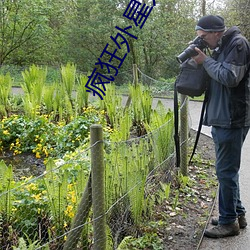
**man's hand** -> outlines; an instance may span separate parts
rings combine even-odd
[[[198,64],[203,64],[203,63],[207,56],[198,48],[196,46],[195,49],[198,54],[197,56],[192,57],[196,62]]]

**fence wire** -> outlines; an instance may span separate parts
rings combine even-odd
[[[90,151],[93,146],[88,148],[77,149],[73,158],[69,155],[60,160],[48,159],[45,165],[40,166],[43,172],[41,175],[35,176],[16,178],[14,170],[2,161],[0,168],[0,212],[0,249],[50,249],[54,250],[61,249],[93,249],[93,223],[101,218],[93,218],[91,205],[93,197],[91,197],[91,172]],[[173,115],[167,122],[143,136],[123,141],[114,142],[110,140],[104,139],[104,143],[105,175],[105,209],[107,237],[107,249],[117,249],[126,237],[138,235],[138,226],[142,221],[152,218],[154,214],[154,204],[161,196],[161,183],[171,183],[175,162],[175,157],[173,135]],[[156,83],[157,81],[140,72],[143,78]],[[66,245],[69,235],[73,236],[70,244]],[[20,183],[19,187],[14,187],[16,182]]]

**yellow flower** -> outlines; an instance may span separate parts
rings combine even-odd
[[[41,199],[41,193],[37,194],[35,196],[35,194],[31,196],[37,201],[40,201]]]
[[[4,130],[3,133],[5,135],[9,135],[10,134],[8,130]]]
[[[30,184],[26,186],[26,189],[29,191],[33,191],[37,190],[37,185],[33,183],[30,183]]]
[[[42,150],[46,157],[48,157],[48,155],[49,155],[46,147],[43,147],[43,150]]]
[[[40,159],[41,157],[40,153],[38,152],[36,152],[36,158]]]
[[[74,194],[71,198],[72,203],[76,203],[76,196]]]
[[[16,212],[17,210],[17,208],[13,207],[12,210],[12,212]]]
[[[72,205],[68,205],[66,209],[66,211],[64,211],[65,215],[70,216],[68,217],[72,218],[74,217],[73,206]]]

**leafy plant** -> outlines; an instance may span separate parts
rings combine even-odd
[[[167,158],[173,150],[174,145],[173,136],[174,123],[173,122],[173,112],[171,111],[166,111],[165,107],[163,106],[162,102],[159,101],[157,105],[155,110],[152,111],[151,116],[151,122],[149,123],[145,123],[145,127],[148,132],[152,132],[150,135],[152,142],[155,158],[159,163],[167,159]]]
[[[32,240],[36,240],[39,234],[39,240],[45,240],[45,237],[48,233],[48,228],[44,229],[43,221],[48,223],[49,219],[49,212],[47,192],[46,193],[45,187],[40,179],[35,180],[32,176],[28,177],[23,177],[18,183],[18,188],[12,191],[15,198],[13,205],[13,214],[12,216],[14,221],[13,226],[16,230],[23,229],[19,234],[20,236],[26,238],[31,241]],[[43,228],[42,230],[38,228]]]
[[[9,101],[8,99],[10,95],[11,91],[12,84],[12,80],[9,73],[5,74],[7,75],[0,75],[0,115],[5,116],[7,116],[7,114],[9,110],[9,104],[8,106]]]
[[[171,189],[171,183],[164,183],[160,182],[160,187],[161,187],[158,192],[160,198],[160,202],[161,204],[164,200],[168,200],[170,195]]]
[[[100,108],[102,109],[106,112],[107,116],[107,122],[110,126],[112,128],[116,128],[121,124],[120,120],[123,115],[123,109],[121,103],[121,96],[117,95],[115,85],[110,83],[110,84],[107,85],[106,94],[104,97],[103,101],[100,101]]]
[[[83,109],[88,107],[89,103],[89,92],[85,91],[88,89],[85,86],[88,80],[88,78],[87,76],[82,74],[82,75],[79,76],[78,81],[78,85],[76,95],[76,105],[78,114],[82,114],[81,113]]]
[[[68,63],[67,62],[66,66],[61,66],[61,71],[62,85],[65,90],[68,97],[71,102],[72,102],[72,93],[75,85],[76,77],[76,66],[74,64]]]
[[[21,85],[24,91],[24,98],[23,96],[24,108],[25,112],[29,117],[33,117],[33,118],[40,112],[40,108],[42,101],[44,85],[45,85],[47,72],[47,68],[43,69],[37,66],[33,65],[29,68],[29,70],[22,71],[22,74],[24,81]]]
[[[33,243],[30,239],[28,243],[30,245],[27,245],[26,240],[25,242],[24,238],[20,237],[18,241],[18,245],[17,247],[13,246],[13,250],[33,250],[37,249],[38,246],[39,248],[40,243],[39,245],[39,241],[34,241]]]
[[[46,86],[45,90],[44,88],[44,93],[43,100],[45,107],[45,113],[47,114],[51,114],[53,110],[54,97],[56,85],[54,84],[52,85]]]
[[[57,123],[51,122],[51,116],[37,116],[36,118],[32,119],[25,116],[18,116],[14,115],[10,117],[2,119],[0,122],[0,150],[11,150],[16,155],[25,152],[33,152],[37,157],[37,158],[62,155],[67,151],[72,151],[82,144],[88,142],[90,126],[95,123],[103,123],[103,116],[96,110],[92,107],[84,110],[82,116],[79,116],[67,124],[64,122]]]
[[[135,125],[141,129],[140,127],[143,122],[148,123],[150,123],[152,107],[152,96],[150,91],[146,89],[147,90],[143,90],[143,86],[139,84],[134,86],[132,85],[129,86],[130,96],[131,96],[132,104],[133,120]]]
[[[156,233],[145,233],[142,237],[136,238],[135,238],[131,236],[125,237],[118,247],[117,250],[125,250],[129,249],[131,250],[144,249],[163,250],[163,243],[162,241]]]
[[[0,162],[0,213],[5,216],[6,221],[9,222],[12,212],[13,200],[14,198],[12,193],[10,190],[13,188],[14,184],[14,180],[12,166],[10,165],[9,164],[8,168],[2,159]]]

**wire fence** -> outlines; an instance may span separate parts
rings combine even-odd
[[[162,183],[169,184],[176,173],[175,164],[173,115],[170,115],[167,122],[143,136],[117,142],[104,138],[96,141],[88,148],[79,148],[74,154],[73,160],[69,156],[57,161],[49,159],[43,167],[45,172],[38,176],[24,177],[18,180],[19,186],[13,185],[17,182],[13,169],[2,161],[0,165],[0,212],[0,243],[1,249],[98,249],[118,249],[130,237],[135,237],[144,232],[138,229],[142,222],[153,218],[155,214],[155,205],[163,197],[162,193],[166,191],[162,189]],[[98,182],[93,182],[93,163],[95,167],[102,159],[102,151],[104,155],[103,159],[104,183]],[[95,216],[94,208],[103,206],[101,190],[105,191],[105,212]],[[148,79],[147,83],[157,81],[140,72],[143,79]],[[94,156],[92,151],[97,145],[102,146]],[[180,110],[187,107],[187,97],[183,102]],[[98,187],[102,189],[93,192]],[[186,143],[184,138],[182,145]],[[103,226],[103,218],[106,222]],[[103,171],[99,169],[97,173]],[[101,229],[97,230],[100,225]]]

